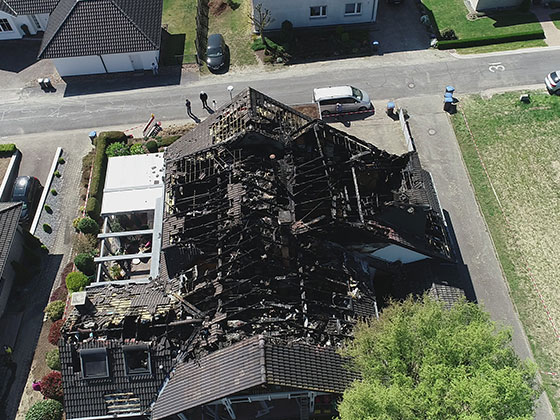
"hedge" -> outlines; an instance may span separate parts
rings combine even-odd
[[[10,143],[8,144],[0,144],[0,154],[7,154],[5,155],[13,154],[17,149],[17,148],[14,143]]]
[[[49,330],[48,339],[49,343],[50,343],[56,346],[58,345],[58,342],[61,336],[61,329],[64,323],[64,320],[60,319],[60,320],[54,322],[51,326]]]
[[[544,31],[540,30],[535,31],[525,32],[514,34],[497,35],[492,37],[481,37],[452,40],[444,40],[438,41],[437,48],[443,50],[457,48],[463,48],[486,45],[528,40],[541,39],[545,38]]]
[[[85,211],[88,216],[89,217],[96,220],[100,217],[101,208],[100,204],[100,200],[99,202],[96,197],[89,197],[86,207]]]
[[[86,275],[78,271],[70,273],[67,277],[65,281],[68,291],[73,292],[82,291],[91,283]]]
[[[180,135],[170,135],[172,136],[167,136],[162,138],[159,140],[158,141],[158,145],[164,147],[164,146],[168,146],[175,142],[175,141],[181,137]]]
[[[59,401],[53,400],[44,400],[35,403],[31,407],[26,414],[25,420],[61,420],[63,413],[63,405]]]
[[[127,142],[127,137],[123,132],[113,131],[108,132],[101,132],[95,141],[96,149],[95,157],[93,165],[94,165],[90,187],[88,202],[86,210],[89,216],[95,219],[99,219],[100,207],[97,203],[93,203],[90,205],[91,198],[96,198],[98,202],[101,202],[105,178],[107,162],[106,150],[107,146],[116,142]]]
[[[50,320],[52,321],[56,321],[62,318],[65,308],[65,302],[61,300],[57,300],[49,303],[45,309],[44,313],[45,312]]]
[[[45,357],[47,366],[52,370],[61,371],[61,364],[60,359],[59,350],[60,349],[56,348],[52,350],[47,352]]]

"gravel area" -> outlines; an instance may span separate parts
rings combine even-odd
[[[60,213],[64,210],[63,203],[61,194],[64,190],[65,186],[65,179],[64,174],[67,163],[58,163],[56,169],[60,173],[61,177],[53,176],[50,187],[46,186],[44,187],[49,189],[43,208],[37,209],[41,213],[35,234],[49,250],[53,249],[56,237],[55,232],[58,232],[61,227],[62,218],[60,217]],[[49,224],[52,230],[50,233],[45,231],[43,227],[44,224]],[[66,159],[65,151],[62,151],[61,158]],[[45,210],[45,206],[50,206],[50,213]],[[57,194],[53,195],[51,190],[55,190]]]

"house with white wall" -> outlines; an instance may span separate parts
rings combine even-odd
[[[306,27],[340,25],[346,25],[358,23],[368,23],[375,22],[377,18],[377,14],[378,0],[361,0],[357,1],[345,0],[253,0],[253,8],[260,4],[263,9],[269,10],[274,21],[267,27],[267,30],[275,30],[280,29],[283,22],[287,20],[291,22],[294,27]]]
[[[40,31],[44,31],[47,27],[48,19],[50,13],[54,8],[59,0],[0,0],[0,40],[17,39],[21,39],[25,34],[34,35]]]
[[[119,72],[151,70],[153,63],[158,63],[161,38],[161,24],[163,0],[60,0],[50,15],[48,24],[39,52],[39,59],[52,59],[60,75],[67,76]]]

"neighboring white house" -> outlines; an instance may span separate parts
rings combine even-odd
[[[363,0],[359,1],[339,0],[253,0],[253,7],[262,4],[262,8],[270,11],[274,20],[266,29],[271,30],[280,29],[283,22],[286,20],[290,21],[294,27],[303,27],[337,25],[344,25],[358,23],[367,23],[376,21],[377,15],[378,0]]]
[[[61,0],[50,15],[48,27],[45,32],[38,57],[52,59],[60,75],[66,76],[146,70],[150,70],[153,63],[158,63],[161,38],[161,23],[163,0]]]
[[[469,0],[474,10],[480,11],[497,9],[506,8],[514,8],[520,6],[523,0]]]
[[[49,14],[57,4],[58,0],[0,0],[0,40],[19,39],[28,34],[35,35],[38,31],[46,31]]]

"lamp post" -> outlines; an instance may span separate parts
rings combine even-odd
[[[232,85],[229,85],[227,88],[228,91],[230,95],[230,100],[232,100],[232,92],[234,88]]]

